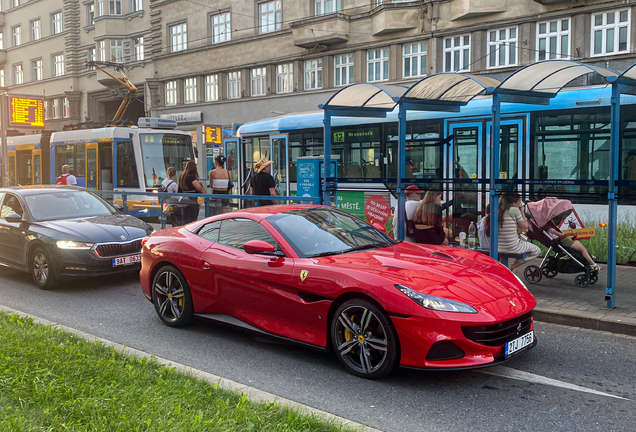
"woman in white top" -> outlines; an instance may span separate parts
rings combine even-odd
[[[209,171],[209,179],[213,194],[230,194],[229,185],[231,176],[229,171],[224,168],[226,157],[222,155],[219,155],[214,158],[215,168]],[[221,199],[222,213],[228,212],[229,208],[229,199]]]
[[[177,193],[178,191],[178,185],[174,178],[176,175],[176,169],[173,167],[169,167],[167,170],[167,176],[169,177],[163,180],[162,185],[166,190],[166,192],[171,193]]]
[[[414,229],[413,218],[422,198],[421,194],[425,192],[419,189],[416,185],[408,185],[405,191],[405,196],[406,200],[405,205],[405,240],[411,242],[415,242],[414,236]]]
[[[540,248],[533,244],[520,238],[518,232],[519,229],[523,232],[527,231],[528,225],[525,215],[524,205],[518,192],[514,191],[505,193],[500,197],[499,204],[499,221],[498,252],[517,253],[526,253],[526,259],[518,259],[511,265],[510,270],[514,272],[519,267],[527,261],[537,257],[540,253]]]

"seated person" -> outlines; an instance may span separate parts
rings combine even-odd
[[[485,216],[479,221],[477,225],[480,248],[483,249],[490,249],[490,204],[487,204],[485,211]]]
[[[592,269],[598,271],[602,269],[599,265],[595,263],[593,259],[590,255],[585,247],[577,240],[575,240],[576,234],[571,233],[569,234],[565,234],[554,225],[553,227],[549,228],[547,232],[554,239],[558,239],[560,245],[566,248],[571,249],[580,253],[585,259],[589,264]],[[561,221],[556,225],[560,225]]]
[[[405,240],[407,241],[414,242],[414,226],[413,219],[416,211],[422,199],[421,195],[425,192],[419,189],[417,185],[408,185],[405,191],[406,202],[405,203]]]
[[[429,190],[422,201],[417,208],[413,218],[414,226],[414,237],[416,242],[419,243],[448,246],[448,238],[448,229],[444,227],[441,201],[443,192],[439,191]]]

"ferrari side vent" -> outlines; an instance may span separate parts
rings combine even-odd
[[[483,326],[463,326],[462,331],[467,339],[480,344],[488,346],[500,346],[515,339],[520,336],[529,332],[532,326],[532,311],[525,314],[504,322]]]
[[[465,356],[465,352],[459,347],[450,341],[438,341],[432,345],[428,352],[426,356],[426,361],[431,361],[452,360],[462,358]]]
[[[453,261],[454,261],[454,258],[449,255],[443,253],[437,252],[433,252],[432,255],[447,259]]]

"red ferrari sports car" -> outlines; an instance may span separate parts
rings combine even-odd
[[[198,316],[322,349],[332,349],[346,369],[356,375],[368,378],[383,376],[398,367],[441,369],[474,368],[496,364],[522,353],[536,345],[532,314],[536,301],[520,279],[503,266],[485,255],[472,250],[397,242],[358,218],[332,207],[309,205],[277,205],[232,212],[195,222],[184,227],[161,230],[143,240],[141,280],[142,289],[166,326],[182,326]]]

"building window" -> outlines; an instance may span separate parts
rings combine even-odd
[[[0,32],[0,49],[4,49],[3,37],[3,33],[1,30]]]
[[[235,72],[229,72],[227,75],[227,99],[232,99],[241,98],[241,71]]]
[[[631,16],[631,9],[622,10],[603,13],[592,14],[592,56],[612,54],[620,53],[629,51],[630,26]]]
[[[458,36],[444,39],[444,72],[461,71],[466,71],[470,70],[470,35],[465,35],[463,36]]]
[[[31,41],[35,41],[41,39],[41,22],[40,18],[35,20],[30,21],[30,39]]]
[[[87,26],[91,26],[95,24],[95,4],[91,3],[86,5],[87,15]]]
[[[122,7],[121,0],[109,0],[109,14],[112,15],[121,15],[122,13]]]
[[[187,49],[187,27],[186,23],[174,25],[169,27],[170,41],[170,46],[171,52],[175,52],[182,51]]]
[[[516,27],[510,28],[488,31],[488,68],[502,67],[516,65],[517,61],[517,29]]]
[[[403,77],[405,78],[425,76],[427,73],[427,42],[420,42],[422,43],[405,44],[403,47]]]
[[[131,12],[138,12],[143,10],[143,0],[132,0],[131,3]]]
[[[570,25],[570,18],[566,19],[544,22],[537,23],[537,45],[538,49],[537,56],[537,61],[548,59],[553,59],[565,57],[569,57]]]
[[[59,100],[60,99],[56,98],[52,100],[52,104],[53,118],[56,119],[60,118],[61,116]]]
[[[22,64],[17,64],[13,66],[14,78],[14,83],[15,85],[24,83],[23,82],[23,71]]]
[[[53,76],[60,76],[64,75],[65,71],[64,58],[64,54],[57,54],[52,56],[53,62],[53,69],[52,67]]]
[[[106,61],[106,48],[105,41],[99,41],[98,44],[98,57],[99,61]]]
[[[266,67],[256,68],[251,70],[251,96],[264,96],[266,93]]]
[[[87,62],[91,62],[96,61],[96,49],[94,46],[93,48],[89,48],[87,51]],[[95,68],[96,67],[93,66],[89,67],[89,70],[95,70]]]
[[[177,105],[177,81],[170,81],[165,83],[165,106],[173,106]]]
[[[62,32],[63,31],[62,18],[62,13],[63,12],[60,11],[50,14],[51,18],[51,34],[58,34]]]
[[[277,93],[289,93],[293,92],[293,63],[277,65],[276,72]]]
[[[306,60],[304,66],[305,79],[304,86],[305,90],[319,89],[322,88],[322,59],[314,59],[312,60]]]
[[[104,0],[96,0],[97,2],[97,16],[99,17],[104,15]]]
[[[218,93],[218,75],[214,74],[215,75],[207,75],[205,79],[205,101],[215,101],[219,100]]]
[[[145,59],[144,48],[144,37],[137,37],[132,39],[132,61],[142,61]]]
[[[63,100],[63,117],[66,118],[70,118],[70,103],[67,97],[66,96]]]
[[[39,81],[43,79],[43,64],[41,59],[31,60],[32,81]]]
[[[20,0],[11,0],[11,6],[14,7],[18,7],[20,4]]]
[[[1,68],[0,71],[0,87],[4,87],[5,85],[5,72],[4,68]]]
[[[389,49],[387,48],[381,49],[369,50],[367,53],[367,82],[388,81],[389,61]]]
[[[119,63],[123,62],[123,40],[116,39],[112,39],[110,42],[110,61]]]
[[[50,120],[51,118],[51,110],[49,109],[50,101],[48,100],[44,100],[44,116],[45,120]]]
[[[259,4],[259,13],[260,33],[265,33],[277,30],[281,30],[282,26],[282,0],[276,0]]]
[[[192,77],[184,79],[184,103],[188,104],[197,103],[197,81],[196,77]]]
[[[212,42],[213,44],[218,43],[229,41],[231,40],[231,21],[230,12],[211,16]]]
[[[21,45],[21,26],[17,26],[12,28],[12,44],[13,46],[17,46]]]
[[[346,54],[344,55],[339,55],[335,56],[334,61],[334,86],[343,86],[354,82],[354,54]]]
[[[332,13],[341,11],[341,0],[315,0],[315,15],[318,16]]]

